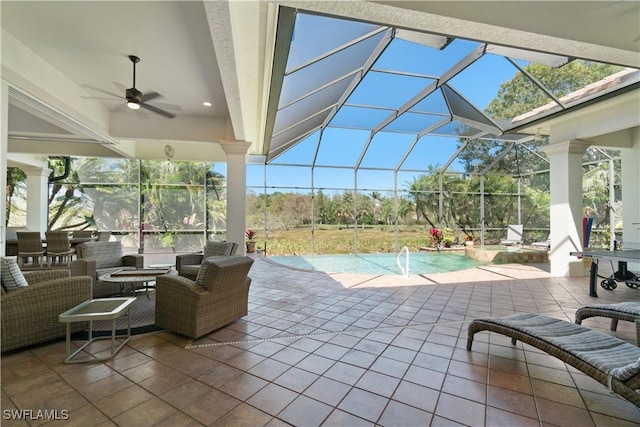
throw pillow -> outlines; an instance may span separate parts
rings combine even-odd
[[[0,279],[3,289],[8,292],[19,289],[19,288],[29,286],[23,274],[15,260],[2,257],[0,259]]]

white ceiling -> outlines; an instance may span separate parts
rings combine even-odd
[[[164,144],[171,143],[176,149],[176,158],[195,160],[216,160],[225,158],[221,145],[237,139],[252,142],[251,153],[259,154],[263,151],[272,63],[278,5],[432,32],[527,48],[636,67],[640,67],[640,1],[499,2],[339,1],[134,1],[40,2],[3,0],[0,4],[2,27],[2,79],[10,85],[9,152],[82,155],[122,155],[143,158],[162,158]],[[124,106],[124,100],[106,96],[102,92],[118,94],[132,83],[132,65],[128,58],[131,53],[142,58],[137,68],[136,87],[143,92],[155,91],[164,96],[159,102],[180,106],[176,119],[167,119],[148,111],[143,119]],[[202,106],[203,101],[212,101],[213,107]],[[60,138],[77,140],[69,145]]]

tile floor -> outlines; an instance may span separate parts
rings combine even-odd
[[[407,280],[393,276],[364,276],[302,272],[277,266],[259,257],[251,269],[250,315],[195,342],[167,331],[136,335],[114,359],[105,363],[73,365],[62,364],[65,350],[63,340],[2,355],[2,425],[127,426],[374,426],[631,426],[640,424],[640,411],[630,403],[609,394],[603,386],[556,359],[519,342],[515,347],[503,336],[484,332],[476,335],[472,352],[466,350],[466,326],[471,319],[482,316],[498,316],[520,311],[543,313],[571,320],[577,307],[592,302],[616,302],[640,298],[639,291],[621,285],[614,291],[599,290],[599,299],[588,297],[588,278],[551,278],[545,265],[499,265],[452,273],[414,276]],[[620,322],[618,336],[628,341],[635,339],[631,323]],[[608,321],[588,318],[583,324],[608,332]],[[13,409],[26,410],[29,421],[10,419]],[[156,256],[145,255],[146,263],[164,261]],[[47,422],[45,414],[60,419]]]

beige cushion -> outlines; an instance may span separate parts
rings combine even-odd
[[[203,259],[214,256],[230,256],[233,248],[233,243],[225,242],[216,242],[208,241],[204,249]]]
[[[80,259],[92,259],[96,261],[96,270],[115,267],[119,267],[123,265],[123,252],[121,242],[117,241],[112,242],[87,242],[77,246],[81,248],[77,253]]]
[[[202,287],[206,288],[205,281],[210,268],[218,268],[218,262],[228,257],[224,256],[213,256],[211,257],[205,258],[199,267],[198,273],[195,282]]]
[[[240,283],[247,278],[248,273],[253,261],[251,258],[244,256],[229,256],[227,257],[213,257],[206,260],[209,265],[200,271],[199,276],[204,276],[201,285],[210,291],[215,292],[217,287],[225,286],[229,283]]]
[[[0,259],[0,279],[2,288],[7,292],[19,289],[21,287],[27,287],[28,284],[23,274],[15,260],[2,257]]]

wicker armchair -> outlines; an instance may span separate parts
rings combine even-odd
[[[203,262],[196,282],[181,276],[158,276],[156,284],[156,294],[155,325],[193,338],[199,338],[248,314],[248,297],[251,280],[248,274],[254,259],[242,256],[209,258]]]
[[[66,332],[66,324],[58,322],[58,315],[92,297],[91,278],[86,276],[80,277],[70,277],[70,271],[62,269],[34,271],[24,273],[28,286],[9,292],[2,291],[0,304],[1,308],[1,352],[43,342],[64,336]],[[72,331],[83,330],[87,326],[81,322],[72,324]]]
[[[190,254],[182,254],[176,256],[176,269],[179,275],[188,278],[192,280],[196,280],[203,259],[213,256],[230,256],[235,255],[239,247],[238,243],[228,242],[222,242],[208,241],[204,248],[202,253]]]
[[[93,281],[93,292],[94,298],[106,297],[120,293],[120,285],[117,283],[110,283],[99,281],[99,277],[104,274],[128,268],[131,269],[139,269],[144,267],[144,260],[143,255],[137,254],[132,254],[124,255],[121,242],[117,241],[109,242],[98,241],[83,243],[77,246],[77,258],[71,265],[71,269],[74,276],[79,275],[86,275],[91,277]]]

